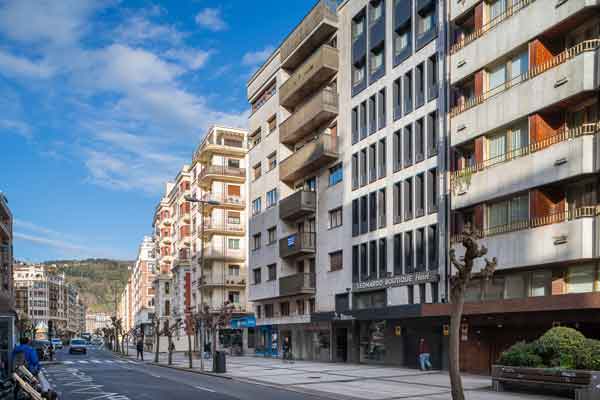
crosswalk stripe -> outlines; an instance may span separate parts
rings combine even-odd
[[[113,361],[111,360],[104,360],[104,362],[109,363],[113,363]]]
[[[83,364],[88,364],[88,361],[85,361],[81,360],[79,361],[78,362],[78,363]]]
[[[114,362],[122,364],[126,363],[126,361],[122,360],[117,360]]]
[[[64,364],[71,365],[75,363],[72,361],[64,361]]]
[[[103,362],[100,360],[91,360],[92,364],[93,363],[99,364]]]

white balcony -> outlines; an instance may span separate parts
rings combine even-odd
[[[516,226],[514,230],[507,228],[507,232],[483,237],[480,242],[488,248],[487,258],[496,257],[498,261],[497,270],[573,261],[585,259],[591,259],[599,255],[598,240],[595,235],[598,225],[597,209],[594,207],[589,210],[581,210],[564,217],[561,222],[518,230],[521,226]],[[456,251],[457,258],[464,256],[464,248],[461,243],[453,242],[452,246]],[[474,273],[479,271],[486,265],[482,257],[475,262]],[[537,223],[542,223],[539,218]]]
[[[257,301],[275,298],[279,296],[279,279],[274,279],[276,280],[262,282],[258,284],[249,284],[248,289],[248,301]]]
[[[469,10],[482,0],[450,0],[449,3],[450,15],[450,19],[453,20],[464,13]],[[541,0],[544,1],[546,0]]]
[[[456,48],[451,57],[451,84],[459,81],[494,61],[499,57],[508,53],[568,18],[582,11],[600,5],[600,0],[571,0],[564,2],[559,7],[549,6],[548,1],[556,4],[557,0],[520,0],[515,6],[486,25],[481,29],[468,36],[466,42],[454,44]],[[479,0],[460,1],[464,10],[466,10]]]
[[[480,166],[481,170],[469,171],[460,171],[452,177],[452,209],[459,209],[513,193],[544,185],[580,175],[592,173],[598,170],[598,152],[595,145],[597,134],[591,134],[561,141],[534,152],[535,144],[522,149],[524,155],[520,157],[519,151],[505,155],[499,160],[488,160],[497,164],[485,168],[485,162]]]

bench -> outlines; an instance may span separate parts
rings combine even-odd
[[[494,365],[492,368],[492,382],[493,390],[500,392],[504,391],[507,386],[514,388],[542,389],[546,391],[563,392],[567,392],[576,400],[596,400],[600,399],[600,371],[570,370],[565,370],[542,368],[511,367]]]

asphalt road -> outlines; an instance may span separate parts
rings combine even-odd
[[[162,400],[200,400],[251,400],[323,400],[315,396],[262,386],[243,383],[225,379],[150,365],[146,362],[139,362],[122,359],[103,349],[90,348],[87,355],[69,355],[67,347],[56,352],[56,363],[44,366],[44,372],[53,387],[59,394],[60,400]]]

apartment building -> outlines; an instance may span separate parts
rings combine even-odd
[[[160,320],[164,320],[170,318],[171,314],[171,285],[172,273],[171,271],[173,259],[172,250],[172,229],[173,219],[168,200],[165,195],[156,207],[152,225],[154,234],[154,241],[156,248],[156,259],[158,270],[153,282],[153,286],[155,295],[154,303],[155,309],[155,316]],[[174,184],[168,181],[165,185],[165,192],[168,193],[172,190]]]
[[[10,313],[14,312],[13,277],[12,268],[13,270],[13,247],[12,214],[8,205],[8,201],[2,192],[0,192],[0,272],[1,276],[0,289],[0,313]]]
[[[192,189],[193,197],[201,202],[194,202],[191,207],[192,221],[192,303],[197,311],[207,305],[212,312],[219,313],[226,302],[234,307],[234,320],[244,317],[249,310],[247,306],[246,291],[246,249],[247,193],[245,184],[247,167],[246,157],[248,146],[246,130],[213,125],[208,131],[194,153],[191,173],[193,181]],[[248,344],[247,331],[223,329],[220,334],[221,338],[220,345],[243,344],[247,348]],[[249,332],[253,339],[253,331]]]
[[[97,331],[111,326],[111,322],[110,315],[103,313],[87,313],[85,320],[85,332],[93,334]]]
[[[467,222],[481,235],[490,255],[498,258],[497,272],[486,293],[482,294],[480,281],[474,281],[469,289],[460,367],[467,371],[487,372],[502,350],[517,341],[533,339],[554,325],[574,326],[589,337],[597,337],[600,325],[597,310],[600,298],[597,233],[598,225],[598,67],[600,40],[600,14],[597,1],[510,1],[450,0],[451,47],[449,57],[451,170],[452,245],[461,256],[460,231]]]
[[[121,325],[124,332],[129,332],[133,327],[133,284],[131,274],[128,278],[128,280],[120,294],[117,305],[116,314],[117,319],[121,320]]]
[[[149,236],[144,236],[138,250],[138,254],[131,274],[132,288],[132,310],[133,326],[138,327],[142,325],[151,323],[154,312],[154,292],[153,283],[157,272],[156,259],[156,251],[153,239]]]
[[[314,295],[330,273],[342,264],[344,238],[340,229],[343,204],[343,149],[348,146],[347,136],[339,132],[337,125],[339,102],[337,75],[339,67],[338,32],[338,18],[335,1],[319,1],[247,83],[247,96],[252,108],[250,119],[249,184],[250,215],[249,220],[249,300],[253,302],[258,328],[256,353],[271,356],[281,355],[282,343],[288,343],[296,359],[330,360],[330,322],[311,321],[311,315],[321,310]],[[323,287],[324,292],[331,289]]]

